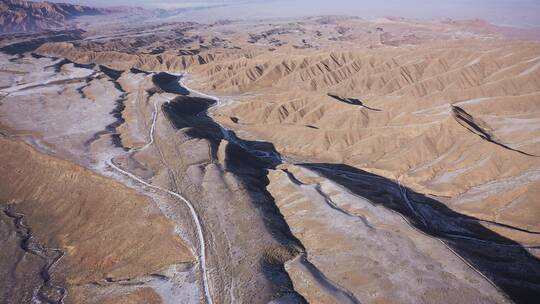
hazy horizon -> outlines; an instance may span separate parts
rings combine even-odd
[[[410,18],[428,19],[441,18],[467,19],[480,18],[501,25],[526,26],[540,26],[540,1],[532,0],[444,0],[440,1],[426,0],[414,0],[406,1],[396,0],[380,1],[354,0],[335,0],[331,1],[315,0],[271,0],[267,1],[257,0],[162,0],[151,2],[140,0],[66,0],[64,1],[55,1],[97,6],[113,6],[117,5],[138,6],[149,8],[176,9],[187,8],[185,9],[202,8],[192,15],[185,15],[186,19],[194,19],[199,18],[205,20],[225,18],[244,19],[305,16],[312,15],[351,15],[369,18],[392,15]]]

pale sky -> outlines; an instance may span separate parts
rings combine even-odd
[[[166,9],[208,6],[225,3],[227,7],[214,8],[197,12],[197,16],[202,16],[206,19],[231,18],[239,19],[260,18],[289,17],[312,15],[322,15],[335,14],[354,15],[363,17],[398,16],[413,18],[439,18],[450,17],[456,19],[463,19],[482,18],[497,24],[524,26],[540,26],[540,0],[159,0],[155,1],[133,0],[66,0],[57,2],[65,2],[97,6],[124,5],[166,8]]]

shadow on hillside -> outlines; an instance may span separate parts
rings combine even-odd
[[[366,198],[374,204],[384,207],[400,214],[413,226],[426,234],[444,241],[450,248],[474,268],[492,281],[500,290],[517,303],[536,303],[540,296],[540,261],[519,244],[484,227],[478,219],[455,212],[439,201],[401,186],[392,180],[347,165],[319,163],[299,164],[341,185],[357,195]],[[168,104],[164,104],[163,109],[167,116],[177,129],[188,128],[187,132],[191,137],[208,139],[211,143],[213,157],[217,160],[217,150],[221,141],[227,139],[230,143],[225,150],[224,169],[238,176],[250,194],[253,203],[264,216],[267,229],[285,246],[302,247],[301,243],[293,236],[275,203],[273,197],[266,191],[268,169],[275,168],[281,161],[281,157],[272,143],[242,140],[231,131],[225,136],[217,123],[211,120],[206,114],[206,110],[214,104],[213,100],[185,96],[181,96]],[[283,276],[282,261],[264,260],[263,267],[270,267],[266,274],[275,280],[277,285],[290,287],[290,281]]]
[[[383,111],[380,109],[372,108],[364,104],[360,99],[356,98],[347,98],[332,94],[328,93],[327,95],[339,101],[349,104],[363,107],[369,110],[376,111]]]
[[[195,97],[179,96],[170,102],[163,104],[162,109],[168,119],[176,129],[183,129],[189,137],[207,140],[210,144],[212,159],[218,160],[218,148],[227,135],[234,143],[227,145],[224,151],[224,159],[221,159],[222,167],[226,172],[234,174],[242,185],[245,192],[250,198],[250,202],[259,213],[269,234],[273,236],[277,243],[267,245],[273,252],[279,243],[282,254],[276,255],[272,252],[264,252],[260,259],[260,266],[267,279],[275,285],[276,290],[275,299],[282,297],[294,299],[294,303],[308,303],[300,295],[295,292],[292,283],[284,267],[284,263],[295,256],[303,249],[301,243],[294,237],[276,205],[273,198],[266,189],[269,182],[267,177],[268,169],[276,164],[276,160],[267,159],[263,161],[258,158],[263,156],[257,154],[256,149],[264,149],[266,153],[274,153],[278,155],[274,147],[271,143],[255,141],[247,141],[239,139],[231,132],[224,134],[219,125],[207,116],[207,109],[215,104],[215,100]]]
[[[190,94],[189,90],[181,86],[179,82],[182,76],[178,76],[169,74],[164,72],[160,72],[160,73],[153,75],[152,80],[156,87],[158,87],[161,91],[174,94],[182,95],[186,96]]]
[[[34,51],[38,48],[45,43],[52,42],[62,42],[78,40],[82,39],[82,34],[85,32],[81,30],[71,30],[69,31],[51,32],[48,34],[46,33],[39,37],[40,34],[35,34],[36,38],[32,38],[32,34],[23,35],[22,39],[23,38],[28,38],[27,40],[7,45],[0,48],[0,51],[9,55],[16,55]],[[8,34],[3,36],[7,37],[10,35],[14,36],[16,34]]]
[[[519,244],[484,227],[478,219],[457,213],[438,201],[404,187],[400,189],[400,185],[389,179],[346,165],[321,163],[322,164],[306,164],[300,165],[339,184],[357,195],[365,198],[374,204],[397,212],[403,216],[416,228],[431,236],[442,240],[457,253],[476,269],[491,280],[495,285],[517,303],[537,303],[540,298],[540,261]],[[410,207],[406,200],[410,201]]]

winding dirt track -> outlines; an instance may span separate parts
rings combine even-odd
[[[199,255],[201,270],[203,278],[203,283],[205,298],[205,302],[209,304],[213,304],[213,303],[209,288],[209,283],[206,264],[206,244],[199,216],[195,209],[190,201],[180,194],[161,187],[150,184],[139,177],[118,167],[113,163],[113,159],[109,159],[106,164],[113,169],[135,181],[147,187],[164,192],[183,201],[189,209],[194,222],[197,233],[199,245]],[[157,120],[158,110],[157,102],[154,102],[154,111],[152,115],[152,124],[150,130],[150,141],[145,145],[139,149],[135,149],[127,153],[130,154],[142,151],[151,146],[154,142],[155,125]]]
[[[146,187],[166,193],[183,201],[189,209],[196,229],[199,246],[198,260],[201,268],[202,279],[206,303],[213,304],[208,276],[208,271],[206,263],[206,243],[200,218],[192,203],[181,194],[149,183],[134,174],[122,169],[115,165],[112,158],[107,160],[107,165],[114,170],[136,182]],[[281,162],[295,165],[299,163],[293,161],[289,161],[278,154],[266,151],[251,149],[238,141],[234,134],[217,122],[216,123],[220,128],[225,140],[238,145],[260,158],[269,158]],[[396,182],[403,200],[407,207],[412,213],[416,219],[420,220],[424,227],[429,228],[430,224],[418,210],[416,210],[414,200],[410,199],[406,188],[402,186],[399,180]],[[156,100],[153,104],[154,110],[152,114],[152,121],[149,132],[149,141],[141,148],[129,150],[128,155],[145,150],[154,144],[154,135],[156,131],[156,124],[159,113],[159,106],[160,102]],[[459,235],[446,233],[446,237],[457,239],[464,239],[466,240],[506,247],[523,247],[519,245],[506,244]],[[208,95],[192,89],[183,83],[186,74],[180,74],[179,84],[191,93],[213,100],[216,102],[212,107],[218,107],[222,105],[222,101],[217,97]],[[481,272],[463,258],[442,240],[435,237],[449,250],[471,268],[494,286],[497,287],[494,283]],[[354,180],[359,177],[353,173],[336,169],[332,169],[324,168],[341,176],[345,176],[349,179]],[[339,208],[325,194],[319,186],[316,190],[325,197],[329,207],[333,208],[350,215],[347,211]],[[406,224],[414,227],[405,219]],[[535,246],[530,246],[532,248],[538,248]],[[165,100],[165,102],[170,102],[170,100]]]

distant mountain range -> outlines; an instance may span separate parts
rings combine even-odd
[[[79,16],[109,14],[119,9],[99,8],[62,3],[37,2],[18,0],[0,0],[0,33],[25,32],[39,31],[49,29],[64,28],[68,25],[69,21]]]

